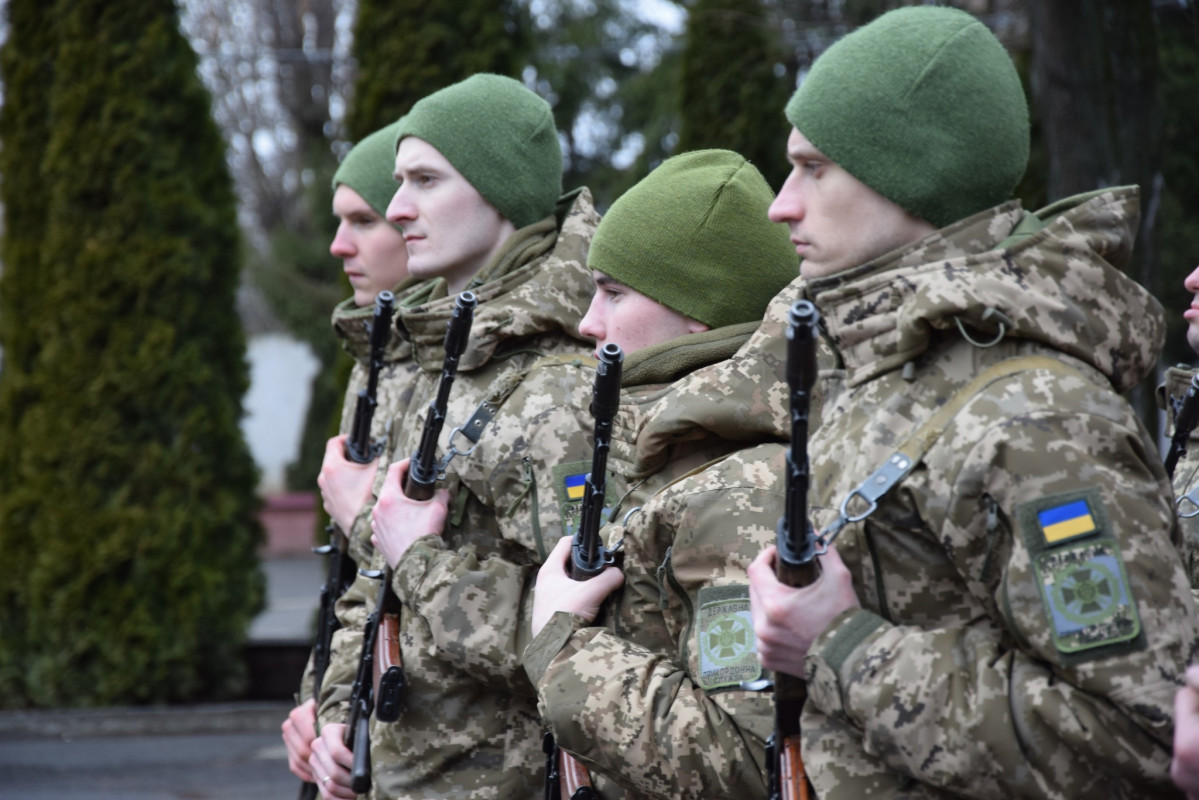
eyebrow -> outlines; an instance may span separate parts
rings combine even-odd
[[[787,159],[792,162],[805,161],[829,161],[828,157],[814,148],[808,147],[801,147],[787,150]]]
[[[604,288],[613,287],[628,288],[626,285],[606,275],[602,275],[599,277],[594,277],[593,280],[597,287]]]
[[[441,171],[436,167],[419,160],[407,165],[402,169],[395,169],[393,172],[393,178],[399,182],[403,173],[414,173],[416,172],[429,173],[440,175]]]

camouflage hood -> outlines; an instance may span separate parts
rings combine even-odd
[[[495,261],[483,270],[469,286],[478,299],[468,345],[459,365],[460,372],[470,372],[488,364],[495,356],[537,345],[529,340],[541,334],[555,332],[585,342],[576,329],[589,304],[593,290],[591,275],[586,266],[587,248],[600,218],[586,188],[562,196],[556,215],[515,232]],[[443,365],[446,328],[455,306],[455,297],[446,295],[445,280],[439,279],[417,283],[398,298],[396,325],[401,337],[412,344],[415,360],[424,371],[439,371]]]
[[[824,316],[827,334],[843,359],[849,385],[859,385],[922,355],[937,335],[957,329],[980,347],[1006,336],[1039,341],[1096,367],[1122,393],[1152,372],[1165,335],[1161,306],[1145,289],[1121,272],[1130,262],[1139,215],[1138,189],[1126,186],[1069,198],[1031,215],[1024,213],[1014,201],[957,222],[893,254],[838,275],[809,282],[806,290]]]
[[[648,396],[622,397],[620,420],[625,427],[618,436],[625,441],[613,443],[613,454],[620,453],[629,463],[626,473],[631,481],[649,476],[661,470],[683,444],[690,450],[714,441],[724,443],[724,452],[766,441],[784,441],[789,437],[788,394],[785,379],[786,344],[785,333],[787,312],[799,295],[802,282],[798,277],[771,300],[763,319],[746,341],[743,325],[720,329],[745,340],[732,356],[691,372]]]
[[[353,302],[353,298],[348,298],[336,306],[332,315],[331,322],[334,330],[341,342],[343,349],[357,361],[364,364],[368,361],[370,353],[370,325],[374,312],[374,305],[359,307]],[[389,340],[384,352],[384,361],[388,363],[402,361],[411,357],[412,351],[411,345],[393,333]]]

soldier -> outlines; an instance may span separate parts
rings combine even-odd
[[[343,449],[352,422],[358,392],[364,385],[368,371],[369,345],[365,323],[370,321],[376,296],[382,291],[396,289],[407,277],[407,250],[400,229],[385,219],[387,206],[396,187],[391,174],[396,123],[368,135],[348,153],[333,176],[333,213],[339,222],[329,253],[343,261],[343,269],[353,289],[353,296],[339,304],[333,312],[333,325],[344,346],[356,359],[346,393],[339,436],[329,441],[328,448]],[[311,656],[300,687],[301,702],[282,724],[282,736],[287,748],[289,769],[304,781],[314,781],[308,763],[315,734],[316,706],[312,693],[314,676]],[[376,397],[380,411],[372,420],[372,436],[379,436],[410,375],[410,348],[402,341],[394,340],[385,357],[386,367],[380,375]],[[369,542],[352,526],[355,509],[334,518],[341,530],[357,535],[350,542],[349,554],[356,562],[369,563]]]
[[[469,288],[478,298],[472,331],[457,371],[438,454],[468,450],[469,441],[454,429],[498,412],[510,403],[513,390],[533,375],[545,386],[586,374],[588,346],[575,328],[591,293],[585,258],[598,217],[585,188],[562,195],[559,139],[548,104],[514,79],[481,73],[421,99],[399,124],[394,145],[394,174],[399,183],[386,216],[404,230],[411,274],[420,280],[397,295],[396,333],[411,345],[418,369],[411,404],[392,419],[392,437],[380,463],[400,462],[414,452],[442,370],[446,326],[458,293]],[[505,558],[522,567],[529,553],[501,536],[497,515],[553,479],[521,459],[520,426],[492,423],[468,427],[499,463],[516,468],[518,485],[494,486],[508,505],[491,502],[490,488],[466,487],[472,456],[457,455],[446,466],[445,495],[454,499],[442,540],[426,543],[397,566],[392,587],[403,604],[400,635],[407,685],[397,723],[371,722],[370,748],[374,797],[525,797],[539,790],[542,770],[535,703],[531,695],[496,690],[444,643],[476,621],[456,599],[470,588],[453,578],[423,572],[443,562],[490,565]],[[339,603],[335,653],[320,701],[321,732],[309,761],[325,796],[353,798],[348,770],[353,755],[342,743],[348,695],[358,663],[364,620],[374,604],[378,584],[361,577]],[[389,471],[383,468],[336,484],[345,507],[370,509]],[[579,460],[588,454],[582,437],[562,443]],[[333,463],[329,479],[350,472],[349,464]],[[381,569],[384,556],[376,554],[371,566]],[[546,505],[547,526],[555,510]]]
[[[535,637],[524,653],[525,668],[538,691],[540,708],[560,745],[587,765],[601,797],[692,798],[764,794],[764,742],[772,722],[770,697],[741,689],[740,683],[763,677],[753,649],[745,567],[771,537],[780,512],[777,489],[759,489],[745,469],[762,446],[781,457],[787,422],[782,379],[783,315],[794,298],[798,264],[782,229],[765,218],[773,194],[756,169],[734,154],[711,150],[672,158],[621,198],[602,222],[590,255],[598,290],[581,329],[633,352],[625,369],[633,375],[658,373],[652,381],[627,380],[613,437],[611,466],[639,491],[621,504],[606,532],[611,547],[621,542],[623,569],[610,568],[588,582],[572,581],[564,571],[571,540],[561,539],[538,573],[531,627]],[[712,330],[646,349],[627,294],[667,303],[710,323]],[[606,626],[591,625],[603,600],[624,579]],[[716,311],[752,287],[754,293],[717,317]],[[772,295],[777,295],[765,322],[758,321]],[[690,170],[705,180],[687,179]]]
[[[1199,665],[1190,665],[1186,675],[1187,685],[1179,690],[1175,698],[1176,727],[1171,775],[1176,785],[1185,791],[1190,800],[1199,800]],[[1193,592],[1196,584],[1195,546],[1199,535],[1199,504],[1194,493],[1199,487],[1199,443],[1192,432],[1186,453],[1176,466],[1173,478],[1179,521],[1186,539],[1186,552]],[[1191,306],[1182,314],[1188,323],[1187,342],[1199,354],[1199,266],[1185,278],[1184,286],[1192,296]],[[1168,370],[1163,397],[1181,398],[1191,384],[1194,370],[1180,365]]]
[[[1092,191],[1031,214],[1006,199],[1027,165],[1029,120],[1018,75],[1003,48],[984,26],[961,10],[923,6],[894,10],[842,39],[819,57],[786,108],[792,171],[771,209],[771,219],[789,223],[809,298],[817,305],[838,365],[820,376],[823,422],[810,440],[812,523],[819,532],[840,532],[815,585],[793,590],[774,579],[772,547],[749,567],[753,620],[763,666],[806,677],[808,694],[801,720],[804,759],[818,796],[1123,797],[1168,796],[1173,697],[1199,637],[1166,477],[1154,442],[1120,394],[1152,371],[1164,331],[1159,303],[1125,274],[1138,216],[1136,187]]]

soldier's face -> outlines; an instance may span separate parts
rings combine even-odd
[[[387,209],[387,219],[402,227],[409,257],[408,268],[411,274],[423,279],[442,277],[447,278],[451,294],[460,291],[480,269],[488,263],[515,229],[453,166],[443,155],[428,143],[413,137],[406,137],[400,142],[395,163],[395,177],[400,184]]]
[[[1199,353],[1199,265],[1184,280],[1184,286],[1193,295],[1190,307],[1184,313],[1184,318],[1188,323],[1187,340],[1192,349]]]
[[[918,240],[934,230],[930,224],[913,216],[860,181],[821,152],[797,130],[793,129],[787,142],[787,158],[794,167],[768,212],[769,220],[789,224],[792,242],[801,259],[800,274],[809,279],[835,274],[867,262],[893,249]]]
[[[619,345],[626,355],[647,347],[662,343],[687,334],[708,330],[708,326],[691,319],[614,280],[602,272],[592,271],[596,288],[589,309],[579,325],[580,334],[596,340],[596,353],[609,342]]]
[[[330,245],[330,253],[343,261],[343,269],[353,289],[353,301],[360,306],[372,304],[379,292],[392,289],[407,276],[408,255],[402,234],[369,205],[355,190],[343,184],[338,187],[333,197],[333,212],[339,221],[336,234]]]

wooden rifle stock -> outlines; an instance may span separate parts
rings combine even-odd
[[[370,339],[367,384],[358,394],[353,418],[344,451],[345,458],[353,463],[367,464],[379,455],[381,447],[370,440],[370,432],[377,401],[377,389],[385,351],[390,338],[395,299],[393,292],[384,290],[377,295],[370,325]],[[345,592],[354,579],[355,566],[348,552],[348,536],[331,523],[327,528],[331,539],[328,544],[313,549],[314,554],[328,556],[328,567],[325,581],[320,590],[316,636],[313,648],[313,696],[319,704],[324,677],[330,661],[332,636],[340,626],[335,613],[335,603]],[[315,800],[319,789],[313,782],[302,782],[298,800]]]

